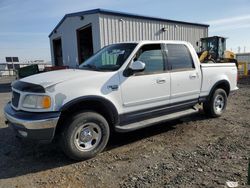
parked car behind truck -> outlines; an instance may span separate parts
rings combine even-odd
[[[167,120],[189,115],[197,112],[195,105],[199,103],[203,103],[204,112],[213,117],[221,116],[226,108],[228,95],[233,91],[237,90],[237,69],[235,65],[230,63],[216,64],[200,64],[197,54],[190,43],[173,41],[141,41],[139,42],[114,44],[105,47],[86,61],[77,69],[70,69],[44,73],[24,78],[12,84],[12,101],[5,106],[4,112],[9,125],[14,128],[20,137],[34,139],[43,142],[51,142],[55,136],[59,136],[62,149],[72,159],[80,160],[93,157],[104,149],[109,139],[111,130],[119,132],[127,132],[142,128]]]

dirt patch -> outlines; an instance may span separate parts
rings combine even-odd
[[[227,110],[221,118],[211,119],[203,114],[199,114],[176,121],[167,122],[146,129],[124,134],[117,134],[112,137],[105,151],[93,159],[77,163],[68,159],[61,151],[57,145],[53,143],[48,145],[39,145],[29,142],[24,142],[16,138],[11,129],[5,126],[2,110],[3,106],[10,98],[9,87],[10,79],[0,78],[0,114],[0,187],[224,187],[227,181],[237,181],[241,187],[246,187],[247,177],[247,168],[250,150],[250,78],[241,80],[239,86],[240,90],[229,98],[229,102]]]

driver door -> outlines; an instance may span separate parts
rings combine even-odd
[[[148,44],[142,46],[137,52],[135,57],[132,61],[138,60],[145,63],[145,70],[141,72],[134,73],[134,74],[126,77],[121,71],[120,76],[121,84],[122,100],[124,113],[145,109],[145,111],[149,110],[154,107],[156,107],[168,104],[170,99],[170,73],[166,70],[166,66],[164,52],[162,49],[162,44]]]

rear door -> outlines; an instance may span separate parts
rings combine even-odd
[[[200,68],[196,67],[188,47],[184,44],[166,44],[167,61],[169,66],[170,72],[171,91],[170,98],[170,103],[183,103],[191,101],[197,101],[199,97],[200,92],[201,80],[201,75]]]

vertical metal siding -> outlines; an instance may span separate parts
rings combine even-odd
[[[50,37],[51,54],[52,62],[54,63],[53,43],[53,39],[60,37],[62,38],[63,61],[64,65],[68,65],[71,67],[75,67],[78,63],[78,54],[77,41],[76,30],[84,26],[91,24],[92,27],[94,52],[98,51],[101,48],[106,45],[114,43],[127,41],[150,40],[182,40],[190,42],[197,49],[196,42],[200,40],[200,38],[208,36],[208,28],[205,26],[199,26],[187,24],[174,23],[170,22],[158,21],[147,19],[142,19],[130,17],[119,16],[109,15],[99,13],[97,14],[84,15],[84,20],[81,20],[78,16],[66,18],[62,24],[56,30],[57,32],[52,34]],[[164,33],[161,29],[165,26],[166,30]]]
[[[94,52],[98,51],[102,46],[100,44],[101,39],[100,39],[103,34],[101,36],[99,33],[101,25],[105,23],[100,23],[99,20],[98,14],[92,14],[84,16],[84,20],[82,20],[78,17],[70,17],[66,18],[62,24],[56,30],[57,32],[52,34],[50,37],[51,53],[52,64],[54,65],[55,64],[54,59],[53,44],[53,40],[61,37],[62,43],[63,64],[71,67],[75,67],[79,64],[78,60],[78,56],[77,35],[77,30],[85,26],[90,25],[91,25],[92,29],[92,33],[93,47]],[[110,43],[113,41],[105,41],[105,42]],[[108,35],[108,30],[106,32]]]
[[[101,40],[100,42],[102,47],[113,43],[130,41],[147,40],[182,40],[190,42],[197,50],[196,42],[200,40],[200,38],[207,37],[208,35],[207,27],[192,25],[188,24],[172,23],[160,21],[154,21],[150,20],[133,18],[123,17],[111,15],[100,14],[100,26]],[[166,30],[164,33],[161,29],[165,26]]]

